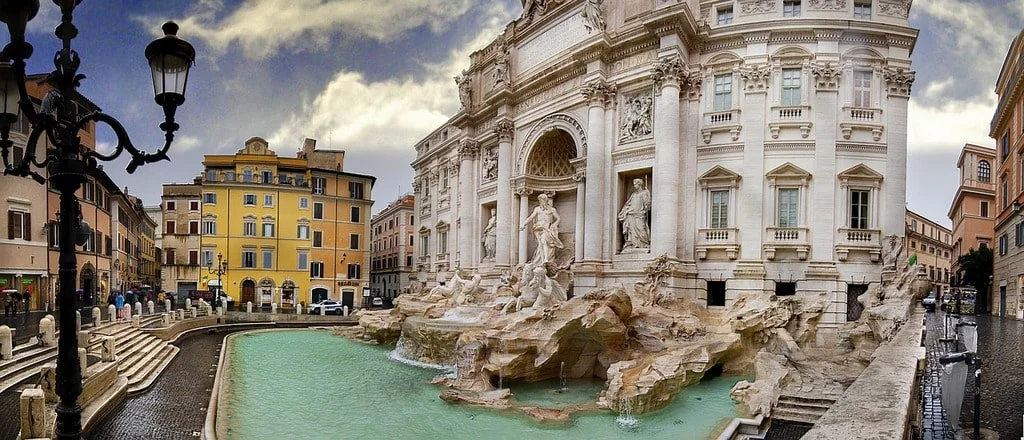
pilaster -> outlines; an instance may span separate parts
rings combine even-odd
[[[680,83],[685,77],[686,72],[685,67],[678,56],[670,56],[653,63],[651,75],[660,93],[656,100],[654,128],[655,154],[655,162],[652,174],[651,251],[652,255],[667,255],[671,258],[677,258],[677,241],[679,226],[679,216],[675,214],[679,203],[680,117]]]
[[[834,252],[837,229],[842,227],[842,219],[837,219],[836,214],[844,212],[841,205],[837,206],[837,201],[844,199],[835,191],[843,191],[836,186],[836,154],[835,143],[837,139],[838,92],[839,80],[842,71],[828,64],[811,66],[815,87],[812,104],[814,138],[816,142],[814,153],[815,157],[815,173],[811,192],[808,197],[808,223],[813,234],[810,261],[832,261],[836,259]]]
[[[607,169],[605,137],[605,103],[607,95],[615,93],[615,86],[607,83],[598,78],[581,88],[580,92],[588,102],[588,147],[586,165],[586,174],[593,176],[601,176]],[[592,179],[585,194],[585,209],[586,219],[583,236],[584,244],[584,261],[598,262],[604,260],[602,250],[606,235],[604,224],[604,217],[607,195],[606,179]]]
[[[479,242],[474,239],[474,233],[480,223],[476,217],[479,210],[475,209],[472,196],[475,180],[475,161],[479,148],[476,142],[468,139],[462,141],[459,147],[460,167],[458,176],[459,180],[459,197],[457,201],[459,208],[458,234],[459,240],[459,258],[460,266],[465,269],[476,267],[479,262],[475,257],[474,246]]]
[[[503,119],[496,123],[495,132],[499,138],[498,151],[497,196],[497,229],[495,265],[500,268],[509,266],[511,255],[511,242],[513,235],[511,224],[512,220],[512,200],[511,173],[512,169],[514,125],[511,120]]]
[[[915,72],[896,68],[885,68],[882,73],[886,87],[887,96],[886,115],[886,136],[887,146],[885,180],[881,183],[884,196],[879,198],[884,205],[880,208],[882,236],[894,235],[905,236],[906,177],[907,153],[907,111],[911,90],[915,77]]]

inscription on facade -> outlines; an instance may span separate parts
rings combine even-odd
[[[548,102],[557,97],[570,92],[578,93],[578,89],[582,84],[582,77],[576,77],[558,84],[542,92],[528,98],[516,105],[516,112],[519,113],[527,110],[541,103]]]
[[[583,18],[578,14],[573,14],[543,33],[540,37],[523,44],[519,49],[515,66],[517,75],[527,70],[580,42],[588,36],[583,23]]]
[[[613,63],[610,70],[613,75],[633,68],[639,66],[644,66],[649,67],[656,59],[656,50],[651,50],[629,56]]]

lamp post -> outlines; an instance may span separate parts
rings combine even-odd
[[[211,260],[207,267],[208,273],[212,275],[216,275],[218,283],[217,286],[217,291],[215,295],[215,307],[220,308],[221,306],[221,292],[223,291],[222,280],[222,275],[227,272],[227,261],[223,259],[222,253],[218,253],[217,258],[217,263],[216,267]]]
[[[121,123],[109,115],[98,111],[81,114],[74,101],[81,99],[77,89],[85,75],[77,73],[81,58],[70,46],[78,31],[72,21],[74,9],[82,0],[53,0],[63,14],[54,34],[63,42],[53,59],[55,69],[45,79],[54,87],[46,93],[37,112],[27,91],[26,60],[31,57],[34,48],[25,39],[26,24],[39,12],[39,0],[0,1],[0,20],[7,25],[11,41],[0,52],[0,153],[3,159],[4,175],[29,177],[44,185],[48,179],[34,169],[45,168],[51,182],[60,194],[59,280],[60,284],[57,301],[60,308],[56,393],[59,397],[55,432],[58,439],[79,439],[82,432],[81,409],[77,401],[82,389],[75,316],[77,264],[75,245],[83,245],[92,231],[81,220],[81,210],[75,193],[86,180],[86,176],[99,174],[99,161],[113,161],[123,153],[132,156],[125,170],[132,174],[140,165],[170,159],[166,154],[179,126],[174,120],[175,110],[183,103],[189,69],[195,60],[195,50],[190,44],[176,37],[178,26],[170,21],[163,26],[164,36],[146,46],[145,55],[152,70],[156,103],[163,108],[164,120],[159,126],[165,134],[165,144],[154,153],[147,153],[135,147]],[[110,127],[117,139],[115,150],[107,156],[86,148],[80,143],[79,132],[91,123],[103,123]],[[19,112],[31,126],[24,155],[19,161],[12,162],[9,154],[14,144],[9,138],[11,126],[19,119]],[[44,157],[39,162],[36,155],[41,135],[48,141]]]

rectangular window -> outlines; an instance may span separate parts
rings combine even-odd
[[[1006,255],[1008,248],[1008,237],[1005,233],[999,237],[999,244],[998,242],[999,250],[999,255]]]
[[[348,264],[348,272],[347,274],[349,279],[357,279],[361,278],[361,268],[359,264]]]
[[[216,220],[203,220],[203,235],[216,235]]]
[[[165,229],[164,233],[169,234],[176,234],[176,222],[173,220],[170,220],[166,221]]]
[[[201,267],[212,267],[215,261],[214,256],[215,251],[211,249],[203,249],[201,256]]]
[[[166,209],[170,211],[172,211],[176,210],[176,201],[167,201],[166,204]]]
[[[714,112],[731,110],[732,106],[732,74],[726,74],[724,75],[716,75],[714,78]]]
[[[230,182],[234,182],[235,180],[235,172],[233,171],[225,171],[225,181]]]
[[[420,256],[428,256],[429,252],[429,235],[421,235],[421,243]]]
[[[92,182],[87,181],[83,183],[82,188],[83,198],[90,201],[94,200],[94,188]]]
[[[189,201],[189,210],[192,211],[199,211],[200,209],[200,204],[198,200],[193,200]]]
[[[216,193],[204,193],[204,198],[203,202],[206,204],[216,204]]]
[[[726,306],[726,281],[707,281],[707,306]]]
[[[298,225],[297,228],[297,238],[302,239],[309,239],[309,225]]]
[[[782,69],[782,105],[787,106],[796,106],[801,104],[801,69],[798,68]]]
[[[363,192],[363,183],[357,182],[349,182],[349,189],[350,197],[354,199],[364,199]]]
[[[316,202],[314,203],[313,218],[316,219],[324,219],[324,204],[320,202]]]
[[[733,19],[733,7],[730,6],[717,9],[717,25],[724,25],[732,23]]]
[[[304,210],[309,209],[309,199],[305,197],[303,197],[299,199],[299,209],[303,209]]]
[[[314,262],[310,264],[310,274],[311,278],[323,278],[324,272],[324,262]]]
[[[243,199],[243,204],[247,206],[255,206],[256,204],[256,194],[244,194]]]
[[[323,241],[323,232],[321,231],[313,231],[313,247],[319,248],[322,247]]]
[[[308,256],[309,257],[308,252],[304,251],[299,251],[297,255],[298,265],[298,269],[303,270],[307,270],[309,266]]]
[[[247,268],[255,268],[255,251],[246,250],[242,252],[242,267]]]
[[[783,17],[797,17],[801,15],[801,2],[798,0],[785,0],[783,3]]]
[[[165,253],[165,264],[170,265],[175,265],[176,263],[176,253],[175,249],[167,249]]]
[[[411,255],[407,255],[406,262],[406,266],[411,267],[413,263],[413,258]]]
[[[261,174],[262,180],[261,178],[262,183],[273,183],[272,172],[269,170],[263,170]]]
[[[350,234],[350,249],[357,250],[359,249],[359,234]]]
[[[711,228],[728,228],[729,190],[716,190],[710,192],[711,204],[710,215],[711,213],[710,221],[709,223]]]
[[[325,194],[326,190],[326,179],[319,177],[313,177],[312,180],[312,190],[313,194],[321,195]]]
[[[248,169],[244,170],[243,171],[243,182],[246,183],[252,183],[253,179],[253,171]]]
[[[274,198],[272,194],[264,194],[264,199],[263,206],[266,207],[272,207],[274,204]]]
[[[60,227],[59,223],[53,223],[50,228],[49,233],[50,231],[49,238],[49,245],[52,247],[59,247],[60,237]]]
[[[274,223],[263,222],[262,227],[262,236],[265,237],[274,237],[274,227],[275,227]]]
[[[980,204],[980,216],[987,218],[989,217],[989,203],[986,201],[981,201]]]
[[[798,227],[798,210],[799,204],[798,200],[799,192],[799,188],[779,188],[778,215],[778,227]]]
[[[208,170],[207,173],[206,179],[210,182],[216,182],[217,180],[217,171],[215,170]]]
[[[199,261],[199,251],[197,250],[189,250],[189,265],[194,265],[192,266],[198,265]]]
[[[1010,153],[1009,131],[1005,131],[1003,135],[1000,142],[1001,148],[1001,158],[1004,162],[1008,157]]]
[[[795,295],[796,291],[796,282],[775,282],[775,296],[791,296]]]
[[[438,233],[438,254],[447,254],[447,245],[448,231],[443,231]]]
[[[1024,222],[1015,224],[1015,245],[1019,247],[1024,243],[1024,231],[1021,230],[1024,229]]]
[[[853,71],[853,103],[855,107],[871,107],[871,83],[873,74],[871,71],[861,70]]]
[[[262,268],[267,269],[273,268],[273,250],[262,250],[262,260],[263,264]]]
[[[1008,190],[1008,184],[1004,175],[1002,185],[1002,190],[1001,207],[1005,209],[1008,204],[1009,195]]]
[[[850,195],[850,227],[853,229],[868,229],[868,203],[870,191],[866,190],[851,190]]]
[[[189,221],[189,234],[199,234],[200,226],[200,222],[198,221]]]
[[[356,206],[352,206],[354,207],[351,207],[351,221],[356,223],[360,222],[360,208]]]
[[[256,223],[253,221],[246,221],[243,225],[243,236],[256,236]]]
[[[854,2],[854,18],[867,20],[871,19],[871,2]]]

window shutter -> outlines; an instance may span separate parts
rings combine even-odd
[[[15,236],[14,223],[14,212],[12,211],[8,211],[8,239],[12,239],[13,240]]]
[[[23,224],[24,230],[23,237],[25,240],[32,241],[31,214],[26,211],[23,215]]]

